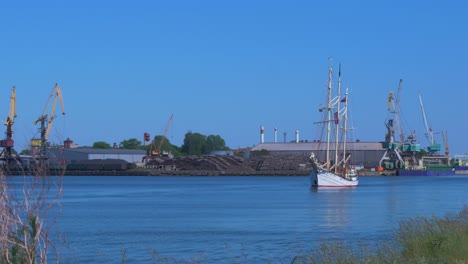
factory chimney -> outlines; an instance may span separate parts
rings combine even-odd
[[[296,139],[296,143],[299,143],[299,130],[297,130],[295,131]]]
[[[277,143],[277,128],[274,128],[274,143]]]
[[[262,125],[260,128],[260,143],[264,143],[264,128]]]

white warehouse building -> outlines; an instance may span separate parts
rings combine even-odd
[[[141,163],[143,158],[147,155],[145,150],[128,149],[104,149],[82,148],[52,148],[47,150],[46,156],[51,163],[63,163],[64,160],[68,164],[76,161],[85,160],[108,159],[119,159],[124,160],[130,163]]]

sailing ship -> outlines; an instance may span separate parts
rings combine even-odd
[[[326,110],[324,121],[318,122],[326,127],[326,157],[324,163],[320,162],[312,151],[310,158],[312,165],[310,175],[311,185],[314,187],[353,187],[358,185],[358,177],[355,171],[349,164],[351,155],[346,152],[346,142],[348,111],[348,90],[346,90],[345,97],[341,100],[341,65],[339,71],[337,94],[333,98],[332,87],[332,75],[333,71],[331,63],[328,70],[327,101],[326,106],[319,111]],[[334,165],[331,161],[331,150],[332,122],[335,126],[334,156]],[[332,111],[335,111],[333,115],[332,120]],[[343,102],[344,106],[340,107]],[[340,139],[340,131],[342,131],[341,135]]]

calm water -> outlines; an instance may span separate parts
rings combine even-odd
[[[322,242],[337,240],[346,242],[387,240],[400,220],[418,216],[443,216],[447,213],[460,211],[468,202],[468,176],[426,177],[360,177],[360,187],[339,189],[309,189],[309,177],[74,177],[64,177],[63,192],[57,222],[61,235],[60,241],[56,240],[64,263],[120,263],[122,249],[126,250],[127,263],[151,263],[155,250],[161,257],[174,258],[179,263],[189,260],[198,260],[209,263],[265,263],[269,261],[276,263],[290,263],[293,256],[307,251]]]

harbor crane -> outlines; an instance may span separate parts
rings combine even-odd
[[[57,100],[59,100],[61,105],[62,115],[65,115],[64,109],[64,105],[61,90],[58,84],[56,83],[43,110],[42,114],[35,122],[34,120],[34,125],[40,122],[40,139],[31,139],[31,146],[39,148],[39,157],[44,159],[47,143],[52,126],[53,121],[55,117],[55,111]],[[51,108],[49,116],[47,115],[47,111],[51,103]]]
[[[441,149],[441,145],[436,143],[434,138],[434,134],[433,130],[429,126],[427,120],[426,114],[424,108],[421,92],[419,92],[419,99],[422,112],[423,120],[426,132],[425,133],[426,137],[429,142],[429,146],[427,148],[429,152],[430,155],[438,155]]]
[[[150,148],[150,156],[161,156],[161,151],[164,141],[165,143],[166,136],[172,122],[173,118],[173,114],[172,114],[169,119],[163,134],[157,146],[155,140],[153,140],[151,145]]]
[[[157,145],[156,142],[156,137],[153,139],[149,147],[148,151],[147,156],[143,157],[142,162],[146,163],[147,162],[157,157],[163,156],[162,149],[162,147],[166,139],[166,136],[172,122],[173,118],[173,114],[171,114],[163,134],[160,139]],[[145,135],[145,141],[150,139],[149,138],[149,134],[145,132],[144,137]]]
[[[383,169],[384,167],[387,168],[392,169],[401,167],[404,163],[401,153],[400,146],[404,145],[404,136],[402,128],[400,121],[400,98],[402,87],[403,81],[404,80],[400,79],[397,93],[395,97],[393,91],[389,93],[388,98],[388,111],[393,114],[394,119],[390,119],[384,124],[387,128],[387,133],[386,133],[384,146],[386,150],[381,159],[379,163],[379,167]],[[395,140],[395,133],[398,132],[399,140]]]
[[[14,146],[14,141],[12,138],[14,121],[16,117],[16,89],[13,85],[11,94],[10,101],[9,113],[6,120],[4,124],[6,127],[6,137],[4,140],[0,140],[0,147],[4,148],[2,152],[1,153],[2,159],[8,164],[12,159],[12,150]]]

